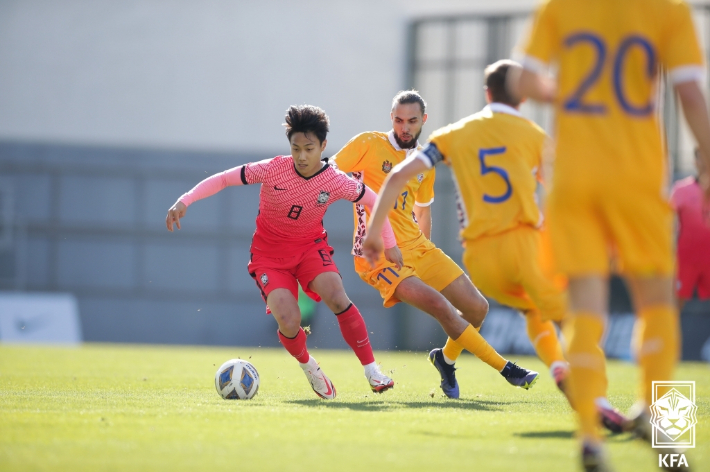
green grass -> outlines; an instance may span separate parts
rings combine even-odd
[[[518,363],[543,372],[541,381],[530,391],[512,388],[494,371],[471,356],[463,356],[457,367],[463,397],[458,401],[446,400],[438,388],[438,377],[423,353],[377,353],[378,360],[397,382],[395,389],[379,396],[370,392],[355,356],[349,352],[314,350],[314,354],[337,387],[338,397],[332,401],[318,400],[294,361],[282,349],[137,346],[87,344],[79,348],[0,346],[0,471],[188,471],[219,470],[258,471],[351,471],[374,470],[401,471],[577,471],[577,447],[573,437],[575,422],[569,408],[538,360],[524,357]],[[215,393],[213,377],[217,367],[230,357],[250,358],[261,374],[260,393],[251,401],[224,401]],[[677,378],[696,381],[698,410],[697,447],[686,455],[695,470],[709,470],[710,454],[710,370],[705,364],[682,364]],[[624,435],[609,438],[610,455],[618,471],[657,471],[657,453]],[[609,366],[611,401],[624,411],[633,403],[637,373],[632,365],[612,361]]]

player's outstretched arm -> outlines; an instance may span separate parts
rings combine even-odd
[[[366,258],[372,263],[383,250],[383,244],[379,235],[381,232],[389,209],[393,207],[394,203],[399,195],[400,190],[405,187],[407,182],[416,175],[425,171],[429,168],[425,162],[413,155],[395,167],[385,181],[379,193],[368,223],[366,236],[363,242],[363,252]]]
[[[183,194],[173,206],[168,211],[166,222],[167,229],[172,232],[174,223],[177,229],[181,229],[180,220],[185,214],[188,206],[195,201],[206,198],[220,191],[228,186],[239,185],[245,184],[243,170],[244,166],[239,166],[211,176],[203,180],[187,193]]]
[[[687,81],[675,85],[685,118],[697,142],[700,149],[700,154],[705,160],[705,176],[700,176],[700,181],[704,188],[706,197],[710,199],[710,121],[704,95],[699,85],[696,81]]]
[[[419,206],[416,202],[413,207],[413,211],[415,215],[418,225],[420,229],[426,238],[430,240],[431,238],[432,219],[431,212],[431,205],[423,206]]]
[[[166,224],[168,231],[173,232],[173,223],[175,224],[178,230],[181,229],[180,223],[180,219],[185,215],[187,208],[185,204],[178,200],[168,211],[166,219]]]
[[[374,255],[374,259],[367,258],[372,265],[374,263],[384,249],[384,255],[387,261],[395,264],[398,270],[403,266],[403,257],[399,249],[396,244],[396,239],[388,218],[384,218],[381,231],[378,234],[378,238],[382,246]],[[365,187],[365,193],[359,202],[372,211],[376,200],[377,196],[369,187]]]

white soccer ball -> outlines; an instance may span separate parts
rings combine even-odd
[[[259,375],[255,367],[250,363],[244,360],[238,359],[233,359],[222,364],[215,374],[215,386],[217,391],[223,398],[232,400],[241,399],[241,400],[250,399],[256,395],[258,391],[260,383]]]

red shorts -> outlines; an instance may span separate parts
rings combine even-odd
[[[687,299],[691,299],[696,288],[697,288],[697,294],[699,299],[710,299],[710,266],[695,262],[684,261],[679,258],[678,263],[678,270],[676,284],[677,294],[678,298]]]
[[[252,253],[248,268],[249,274],[256,282],[265,303],[270,292],[278,288],[284,288],[289,290],[297,301],[298,297],[298,283],[306,294],[315,301],[320,302],[321,298],[314,292],[307,287],[320,273],[331,272],[339,273],[336,265],[331,256],[334,252],[333,248],[325,241],[314,244],[299,254],[281,258],[273,258]],[[271,312],[267,304],[267,314]]]

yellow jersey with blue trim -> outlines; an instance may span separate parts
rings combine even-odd
[[[339,170],[348,173],[374,191],[378,193],[388,174],[394,166],[405,160],[408,156],[417,150],[418,145],[411,149],[402,149],[396,142],[393,131],[388,132],[363,132],[350,140],[330,161],[336,165]],[[402,190],[393,208],[389,211],[388,215],[398,246],[404,248],[418,240],[422,234],[413,212],[413,205],[430,206],[434,199],[435,170],[431,169],[412,178]],[[364,239],[369,211],[362,204],[354,204],[355,225],[352,255],[362,256],[362,240]]]
[[[546,0],[536,13],[529,37],[523,47],[522,67],[539,73],[556,64],[558,90],[556,102],[555,133],[557,148],[553,188],[572,188],[582,185],[609,188],[661,189],[666,183],[665,152],[658,108],[660,71],[665,69],[672,84],[701,79],[704,73],[702,54],[688,4],[679,0]]]
[[[492,103],[479,112],[433,132],[427,145],[417,156],[430,166],[442,161],[451,166],[456,189],[457,207],[463,241],[502,233],[523,225],[537,228],[543,221],[537,202],[536,189],[542,163],[543,153],[547,140],[544,130],[533,122],[523,117],[517,109],[501,103]]]

